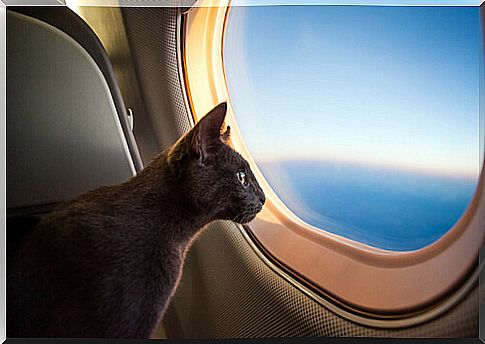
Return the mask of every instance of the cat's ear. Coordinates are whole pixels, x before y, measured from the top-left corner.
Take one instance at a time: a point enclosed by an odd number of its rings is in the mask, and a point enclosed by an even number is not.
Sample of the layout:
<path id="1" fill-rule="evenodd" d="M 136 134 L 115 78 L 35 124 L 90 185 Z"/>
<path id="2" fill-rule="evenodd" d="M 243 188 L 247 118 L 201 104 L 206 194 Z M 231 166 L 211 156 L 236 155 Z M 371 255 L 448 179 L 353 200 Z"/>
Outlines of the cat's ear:
<path id="1" fill-rule="evenodd" d="M 226 101 L 218 105 L 202 118 L 197 124 L 195 142 L 195 148 L 201 161 L 205 160 L 214 153 L 217 146 L 221 141 L 221 132 L 226 114 L 227 110 L 227 106 Z"/>
<path id="2" fill-rule="evenodd" d="M 228 125 L 225 132 L 224 133 L 221 137 L 222 141 L 227 144 L 228 142 L 229 144 L 230 140 L 231 127 Z"/>

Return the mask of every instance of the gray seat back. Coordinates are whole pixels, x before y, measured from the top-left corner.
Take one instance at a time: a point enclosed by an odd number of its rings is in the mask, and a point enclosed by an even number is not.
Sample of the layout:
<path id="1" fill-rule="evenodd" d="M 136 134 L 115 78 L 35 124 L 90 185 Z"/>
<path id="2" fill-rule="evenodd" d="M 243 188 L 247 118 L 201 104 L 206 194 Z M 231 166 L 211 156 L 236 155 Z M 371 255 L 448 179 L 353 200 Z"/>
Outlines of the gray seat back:
<path id="1" fill-rule="evenodd" d="M 109 86 L 102 72 L 89 53 L 71 37 L 57 28 L 34 18 L 7 10 L 7 209 L 12 210 L 52 204 L 68 199 L 95 187 L 122 182 L 136 173 L 135 166 Z"/>

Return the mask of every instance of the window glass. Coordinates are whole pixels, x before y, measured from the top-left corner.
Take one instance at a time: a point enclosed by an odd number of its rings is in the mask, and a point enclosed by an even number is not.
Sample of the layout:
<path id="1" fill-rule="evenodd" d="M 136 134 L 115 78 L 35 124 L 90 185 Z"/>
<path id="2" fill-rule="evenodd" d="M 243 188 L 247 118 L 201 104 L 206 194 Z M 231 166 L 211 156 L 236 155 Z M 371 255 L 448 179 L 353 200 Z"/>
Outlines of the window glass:
<path id="1" fill-rule="evenodd" d="M 392 250 L 412 250 L 421 248 L 437 240 L 453 226 L 468 206 L 475 190 L 480 170 L 479 109 L 479 67 L 482 54 L 479 7 L 296 6 L 231 7 L 227 22 L 224 43 L 224 60 L 227 83 L 235 115 L 249 151 L 272 188 L 289 209 L 307 223 L 324 230 L 380 248 Z"/>

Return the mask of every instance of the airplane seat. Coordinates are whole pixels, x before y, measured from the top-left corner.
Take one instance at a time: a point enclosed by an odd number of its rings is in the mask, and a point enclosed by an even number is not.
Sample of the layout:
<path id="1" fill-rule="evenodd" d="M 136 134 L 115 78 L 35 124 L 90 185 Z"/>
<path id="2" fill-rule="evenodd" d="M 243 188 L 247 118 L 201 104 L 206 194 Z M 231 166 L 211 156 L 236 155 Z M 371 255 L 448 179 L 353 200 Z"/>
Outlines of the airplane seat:
<path id="1" fill-rule="evenodd" d="M 135 137 L 111 62 L 103 46 L 96 35 L 86 23 L 67 7 L 17 7 L 9 6 L 7 12 L 7 185 L 7 255 L 12 254 L 22 238 L 38 220 L 38 217 L 48 213 L 59 203 L 102 185 L 116 184 L 130 178 L 144 167 Z M 166 338 L 165 331 L 161 323 L 153 334 L 154 338 Z M 152 152 L 154 147 L 144 147 L 142 142 L 141 148 L 145 148 L 146 159 Z M 144 117 L 144 123 L 139 128 L 150 122 Z M 136 85 L 130 84 L 129 88 L 134 89 Z M 143 134 L 150 135 L 144 128 Z"/>
<path id="2" fill-rule="evenodd" d="M 57 203 L 102 185 L 110 185 L 128 179 L 141 169 L 142 165 L 135 139 L 128 123 L 125 107 L 108 59 L 102 46 L 93 32 L 81 19 L 66 7 L 47 8 L 29 7 L 8 7 L 7 15 L 7 216 L 47 213 Z"/>

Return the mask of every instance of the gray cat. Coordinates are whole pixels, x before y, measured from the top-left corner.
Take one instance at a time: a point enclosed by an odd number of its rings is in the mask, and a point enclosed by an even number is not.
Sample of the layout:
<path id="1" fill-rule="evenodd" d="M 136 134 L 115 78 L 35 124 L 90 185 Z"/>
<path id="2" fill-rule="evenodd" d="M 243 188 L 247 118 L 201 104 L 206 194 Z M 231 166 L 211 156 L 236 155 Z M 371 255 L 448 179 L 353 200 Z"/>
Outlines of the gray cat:
<path id="1" fill-rule="evenodd" d="M 193 129 L 155 159 L 140 173 L 123 184 L 99 188 L 64 204 L 39 222 L 31 219 L 8 223 L 8 232 L 16 231 L 16 241 L 8 238 L 7 277 L 7 337 L 89 337 L 148 338 L 163 314 L 180 278 L 185 253 L 194 237 L 207 224 L 219 218 L 244 223 L 250 222 L 263 207 L 265 196 L 244 158 L 227 144 L 230 128 L 221 136 L 221 132 L 226 112 L 226 104 L 222 103 L 209 112 Z"/>

